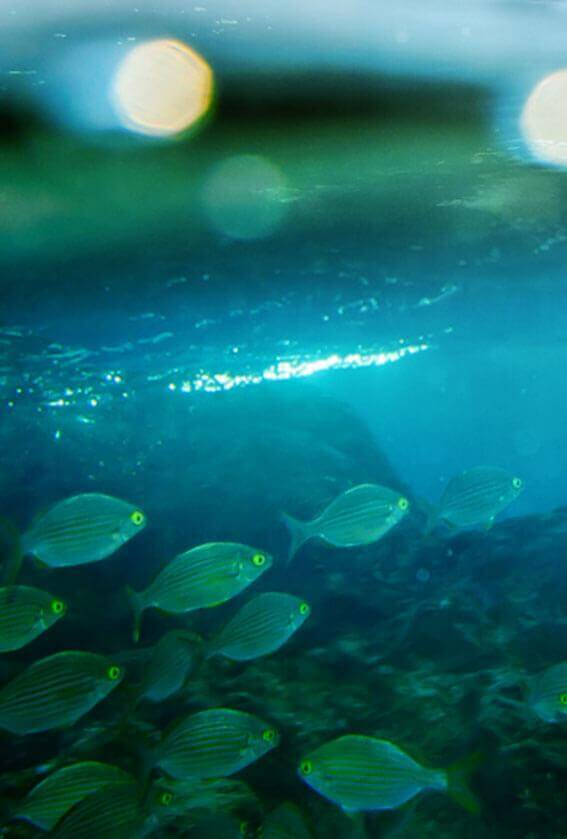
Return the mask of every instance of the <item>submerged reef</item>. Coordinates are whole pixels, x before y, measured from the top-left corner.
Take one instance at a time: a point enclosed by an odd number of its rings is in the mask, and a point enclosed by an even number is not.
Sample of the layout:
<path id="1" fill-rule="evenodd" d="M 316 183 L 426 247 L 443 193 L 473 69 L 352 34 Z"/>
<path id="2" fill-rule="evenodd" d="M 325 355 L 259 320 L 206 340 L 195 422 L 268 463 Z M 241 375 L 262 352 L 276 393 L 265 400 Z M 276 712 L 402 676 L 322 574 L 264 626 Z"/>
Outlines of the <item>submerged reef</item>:
<path id="1" fill-rule="evenodd" d="M 25 452 L 3 476 L 11 517 L 22 528 L 38 509 L 74 491 L 111 492 L 141 505 L 149 518 L 146 531 L 105 562 L 78 568 L 45 570 L 25 561 L 20 582 L 45 588 L 69 604 L 67 616 L 26 648 L 1 659 L 2 683 L 34 660 L 67 647 L 115 655 L 128 674 L 109 700 L 72 728 L 15 741 L 3 763 L 0 792 L 6 813 L 39 777 L 31 768 L 54 759 L 108 761 L 133 774 L 164 728 L 185 713 L 221 706 L 255 713 L 279 729 L 280 745 L 233 780 L 243 783 L 212 827 L 210 810 L 188 820 L 187 832 L 164 824 L 154 835 L 226 835 L 220 821 L 228 818 L 227 837 L 245 821 L 250 836 L 280 803 L 295 802 L 313 836 L 328 839 L 388 837 L 504 837 L 530 839 L 564 838 L 567 729 L 564 723 L 547 724 L 535 714 L 528 701 L 530 685 L 541 671 L 567 658 L 566 510 L 496 522 L 491 531 L 453 531 L 440 527 L 425 535 L 425 514 L 362 422 L 344 405 L 308 386 L 290 386 L 154 406 L 144 414 L 128 405 L 101 420 L 84 438 L 72 427 L 56 445 L 38 429 L 28 436 Z M 348 815 L 309 789 L 295 773 L 301 756 L 325 742 L 348 732 L 392 740 L 425 766 L 444 767 L 478 750 L 483 754 L 470 783 L 480 803 L 480 814 L 467 813 L 444 794 L 422 795 L 399 811 Z M 175 553 L 205 541 L 236 540 L 270 551 L 275 563 L 250 592 L 218 607 L 184 615 L 147 614 L 141 646 L 133 647 L 125 584 L 143 588 Z M 304 545 L 290 564 L 285 561 L 289 537 L 279 519 L 282 511 L 309 519 L 342 490 L 367 481 L 399 489 L 410 501 L 411 513 L 379 542 L 359 548 L 336 549 L 317 541 Z M 206 657 L 206 645 L 254 592 L 283 590 L 309 601 L 311 616 L 288 643 L 269 656 L 246 662 Z M 198 633 L 194 665 L 182 691 L 159 703 L 137 702 L 135 688 L 143 680 L 150 648 L 173 628 Z M 10 828 L 10 835 L 34 835 L 22 822 Z"/>

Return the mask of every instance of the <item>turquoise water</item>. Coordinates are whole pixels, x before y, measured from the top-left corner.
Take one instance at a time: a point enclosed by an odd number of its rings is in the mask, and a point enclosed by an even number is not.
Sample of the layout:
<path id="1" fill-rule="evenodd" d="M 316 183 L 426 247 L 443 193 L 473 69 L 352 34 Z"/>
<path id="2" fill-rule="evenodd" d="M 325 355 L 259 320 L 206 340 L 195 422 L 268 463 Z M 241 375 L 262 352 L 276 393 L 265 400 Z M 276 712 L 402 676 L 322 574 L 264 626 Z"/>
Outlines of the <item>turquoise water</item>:
<path id="1" fill-rule="evenodd" d="M 377 64 L 349 46 L 329 60 L 332 28 L 323 27 L 318 51 L 300 39 L 275 72 L 276 52 L 257 52 L 257 87 L 250 85 L 251 53 L 244 59 L 195 25 L 193 42 L 207 54 L 219 76 L 215 110 L 197 133 L 163 144 L 100 136 L 95 128 L 56 116 L 36 92 L 39 75 L 53 93 L 63 71 L 55 59 L 64 40 L 93 35 L 67 20 L 54 26 L 52 50 L 24 46 L 6 53 L 3 157 L 5 223 L 0 231 L 3 299 L 0 351 L 2 571 L 9 601 L 18 537 L 59 501 L 88 492 L 128 500 L 148 518 L 143 530 L 101 561 L 52 568 L 25 557 L 16 583 L 45 590 L 67 604 L 67 614 L 29 643 L 0 656 L 0 807 L 4 836 L 34 836 L 40 830 L 15 817 L 32 787 L 52 772 L 85 760 L 104 761 L 130 774 L 134 819 L 117 829 L 117 836 L 233 836 L 394 837 L 516 837 L 558 839 L 564 835 L 565 738 L 564 685 L 553 682 L 558 718 L 537 712 L 533 692 L 550 668 L 565 661 L 567 499 L 566 400 L 565 174 L 530 157 L 509 114 L 529 75 L 509 79 L 526 58 L 513 27 L 499 61 L 452 53 L 427 75 L 418 52 L 391 78 L 392 55 Z M 436 784 L 404 806 L 352 813 L 300 777 L 302 761 L 325 743 L 349 733 L 392 741 L 422 765 L 438 769 L 472 757 L 468 781 L 479 807 L 470 813 Z M 71 725 L 27 734 L 11 734 L 2 717 L 4 688 L 38 661 L 67 649 L 102 654 L 125 675 L 112 692 Z M 244 543 L 274 562 L 246 591 L 192 612 L 148 608 L 138 645 L 132 641 L 133 616 L 126 588 L 142 591 L 180 553 L 210 542 Z M 263 755 L 209 785 L 176 786 L 155 757 L 168 732 L 190 714 L 221 707 L 253 714 L 279 733 Z M 345 547 L 313 538 L 287 563 L 290 536 L 281 514 L 311 521 L 347 490 L 367 483 L 387 486 L 409 501 L 409 513 L 379 538 Z M 311 609 L 303 625 L 269 655 L 242 661 L 206 656 L 208 642 L 257 594 L 276 591 L 296 596 Z M 451 478 L 475 466 L 497 466 L 523 481 L 523 491 L 487 526 L 426 525 Z M 204 198 L 222 166 L 236 158 L 249 173 L 250 156 L 273 174 L 232 214 L 216 216 Z M 188 672 L 171 695 L 156 703 L 139 697 L 167 657 Z M 285 803 L 292 803 L 291 828 L 268 826 Z M 112 816 L 113 798 L 101 794 L 93 809 Z M 155 789 L 172 791 L 174 804 L 160 810 Z M 75 115 L 84 94 L 68 84 Z M 247 240 L 233 234 L 238 224 L 257 231 Z M 559 47 L 547 28 L 550 63 Z M 274 44 L 288 30 L 278 16 Z M 93 837 L 110 828 L 92 825 Z"/>

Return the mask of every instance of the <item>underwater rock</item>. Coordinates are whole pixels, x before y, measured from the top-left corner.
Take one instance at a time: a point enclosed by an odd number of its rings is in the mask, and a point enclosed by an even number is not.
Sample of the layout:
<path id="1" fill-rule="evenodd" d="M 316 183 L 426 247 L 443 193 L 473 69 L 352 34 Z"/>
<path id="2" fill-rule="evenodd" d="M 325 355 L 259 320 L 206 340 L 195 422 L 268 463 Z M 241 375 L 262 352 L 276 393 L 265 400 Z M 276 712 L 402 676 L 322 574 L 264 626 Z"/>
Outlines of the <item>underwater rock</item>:
<path id="1" fill-rule="evenodd" d="M 216 707 L 230 707 L 267 719 L 282 733 L 279 748 L 241 773 L 259 800 L 253 827 L 285 799 L 301 808 L 317 838 L 384 837 L 522 837 L 558 839 L 564 835 L 565 726 L 540 720 L 526 701 L 533 677 L 565 659 L 567 641 L 565 556 L 567 549 L 567 510 L 497 521 L 491 530 L 438 531 L 424 535 L 424 516 L 415 511 L 376 544 L 340 550 L 313 541 L 288 568 L 282 563 L 289 541 L 278 515 L 285 509 L 300 517 L 311 518 L 344 488 L 367 481 L 394 487 L 415 502 L 365 427 L 345 407 L 303 383 L 245 394 L 213 394 L 170 413 L 165 400 L 133 424 L 127 406 L 103 429 L 93 428 L 93 446 L 84 447 L 78 434 L 69 433 L 57 456 L 46 446 L 49 497 L 40 498 L 42 482 L 34 480 L 7 501 L 22 529 L 39 507 L 83 489 L 76 484 L 83 475 L 88 489 L 130 498 L 148 513 L 148 528 L 115 556 L 100 564 L 47 572 L 26 563 L 20 583 L 46 589 L 69 604 L 67 617 L 2 666 L 11 679 L 33 661 L 61 649 L 70 634 L 77 649 L 124 655 L 125 684 L 93 711 L 85 730 L 59 733 L 12 752 L 5 771 L 21 770 L 62 752 L 134 769 L 138 739 L 154 746 L 160 732 L 181 716 Z M 236 539 L 272 552 L 277 559 L 253 592 L 243 592 L 232 602 L 184 616 L 149 615 L 143 642 L 151 649 L 169 630 L 198 632 L 207 643 L 253 596 L 262 591 L 282 591 L 303 598 L 312 606 L 308 622 L 280 648 L 267 657 L 240 663 L 217 657 L 198 663 L 180 692 L 160 703 L 133 703 L 133 690 L 145 665 L 130 649 L 131 618 L 123 587 L 143 588 L 178 550 L 213 539 Z M 351 820 L 330 803 L 311 795 L 294 773 L 299 757 L 321 743 L 351 732 L 395 741 L 426 766 L 444 766 L 480 748 L 487 755 L 472 782 L 483 811 L 473 818 L 441 796 L 432 795 L 399 814 L 378 813 Z M 30 450 L 3 480 L 7 493 L 31 466 Z M 107 446 L 103 468 L 92 453 Z"/>

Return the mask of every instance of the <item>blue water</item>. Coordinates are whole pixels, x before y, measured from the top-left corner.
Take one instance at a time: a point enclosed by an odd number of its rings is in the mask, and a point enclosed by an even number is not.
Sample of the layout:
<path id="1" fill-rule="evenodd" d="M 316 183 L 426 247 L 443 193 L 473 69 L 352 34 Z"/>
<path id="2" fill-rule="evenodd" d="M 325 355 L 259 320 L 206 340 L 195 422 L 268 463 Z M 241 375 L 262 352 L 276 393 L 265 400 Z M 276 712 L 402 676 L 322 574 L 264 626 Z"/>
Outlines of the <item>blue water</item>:
<path id="1" fill-rule="evenodd" d="M 0 330 L 0 497 L 0 568 L 5 578 L 20 534 L 57 501 L 97 491 L 127 500 L 147 514 L 148 528 L 103 561 L 71 568 L 46 568 L 25 557 L 17 582 L 48 590 L 70 605 L 66 617 L 27 646 L 0 657 L 0 727 L 3 687 L 34 662 L 65 649 L 106 654 L 126 669 L 124 684 L 74 725 L 22 737 L 1 732 L 0 825 L 5 836 L 36 836 L 28 825 L 10 820 L 16 806 L 47 771 L 82 760 L 105 760 L 134 775 L 151 836 L 256 837 L 280 804 L 293 803 L 313 839 L 402 838 L 563 839 L 565 828 L 565 724 L 537 716 L 530 696 L 548 669 L 566 660 L 567 463 L 565 173 L 533 159 L 518 134 L 518 108 L 537 76 L 560 65 L 562 4 L 477 4 L 418 20 L 414 6 L 401 3 L 377 17 L 370 4 L 289 9 L 249 2 L 250 18 L 218 3 L 186 9 L 173 1 L 158 11 L 118 9 L 83 23 L 64 10 L 51 22 L 51 4 L 22 38 L 23 16 L 10 15 L 1 89 L 6 95 L 3 204 L 8 210 L 0 239 L 2 306 Z M 212 61 L 219 80 L 217 109 L 196 133 L 162 145 L 100 132 L 89 120 L 85 86 L 103 84 L 87 63 L 71 72 L 85 43 L 109 60 L 166 21 L 168 34 L 192 40 Z M 481 752 L 470 781 L 480 810 L 470 814 L 447 795 L 423 793 L 406 809 L 351 815 L 311 789 L 296 773 L 301 759 L 325 742 L 350 732 L 392 740 L 426 766 L 444 768 Z M 279 746 L 226 781 L 227 798 L 163 819 L 153 808 L 150 782 L 164 779 L 149 758 L 169 727 L 190 713 L 225 706 L 258 715 L 281 733 Z M 216 540 L 243 543 L 273 556 L 271 570 L 232 601 L 183 615 L 148 609 L 139 645 L 132 641 L 133 615 L 125 587 L 141 591 L 182 551 Z M 378 541 L 343 549 L 313 539 L 288 563 L 290 537 L 281 513 L 310 521 L 348 489 L 367 482 L 386 485 L 409 499 L 410 513 Z M 233 156 L 251 154 L 277 167 L 287 185 L 258 199 L 283 211 L 279 228 L 241 242 L 211 223 L 201 198 L 217 167 Z M 240 663 L 205 656 L 208 642 L 255 592 L 293 593 L 310 604 L 311 614 L 296 635 L 270 656 Z M 452 477 L 478 465 L 500 467 L 523 480 L 523 491 L 490 526 L 426 528 L 428 515 Z M 188 680 L 178 692 L 157 705 L 137 701 L 158 642 L 174 629 L 198 634 Z M 297 827 L 278 835 L 301 837 Z"/>

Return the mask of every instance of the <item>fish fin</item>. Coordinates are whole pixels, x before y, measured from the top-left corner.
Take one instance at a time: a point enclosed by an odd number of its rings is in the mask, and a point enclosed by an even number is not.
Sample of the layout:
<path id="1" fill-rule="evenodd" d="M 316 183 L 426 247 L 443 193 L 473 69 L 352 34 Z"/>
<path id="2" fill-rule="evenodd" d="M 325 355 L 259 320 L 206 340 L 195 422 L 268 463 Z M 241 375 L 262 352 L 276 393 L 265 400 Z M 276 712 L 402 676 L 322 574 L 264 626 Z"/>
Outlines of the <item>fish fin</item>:
<path id="1" fill-rule="evenodd" d="M 307 530 L 306 524 L 283 512 L 281 512 L 281 519 L 288 529 L 291 537 L 291 541 L 286 562 L 289 564 L 299 549 L 310 536 Z"/>
<path id="2" fill-rule="evenodd" d="M 10 585 L 14 583 L 21 568 L 24 554 L 23 550 L 22 541 L 18 530 L 11 521 L 6 518 L 0 517 L 0 555 L 3 559 L 3 581 L 4 585 Z"/>
<path id="3" fill-rule="evenodd" d="M 203 647 L 206 643 L 205 639 L 199 633 L 189 630 L 181 630 L 179 633 L 179 637 L 181 640 L 192 648 L 198 649 Z"/>
<path id="4" fill-rule="evenodd" d="M 359 813 L 359 811 L 355 809 L 350 808 L 343 806 L 341 808 L 344 815 L 352 819 L 355 819 Z"/>
<path id="5" fill-rule="evenodd" d="M 37 570 L 41 571 L 45 571 L 51 568 L 51 566 L 38 557 L 34 555 L 31 556 L 31 561 L 33 565 Z"/>
<path id="6" fill-rule="evenodd" d="M 439 522 L 439 508 L 423 497 L 419 497 L 417 500 L 417 508 L 426 516 L 426 520 L 424 532 L 423 536 L 428 536 Z"/>
<path id="7" fill-rule="evenodd" d="M 144 605 L 140 593 L 136 592 L 128 586 L 126 586 L 126 593 L 132 609 L 134 617 L 133 638 L 134 643 L 138 643 L 140 638 L 142 614 L 144 609 Z"/>
<path id="8" fill-rule="evenodd" d="M 478 800 L 469 787 L 469 778 L 473 774 L 484 759 L 484 755 L 482 751 L 478 751 L 463 759 L 459 760 L 446 770 L 447 784 L 447 791 L 450 796 L 465 809 L 469 812 L 474 813 L 480 813 L 480 805 Z"/>
<path id="9" fill-rule="evenodd" d="M 143 685 L 139 683 L 133 684 L 129 683 L 123 686 L 122 697 L 126 709 L 121 725 L 126 725 L 130 712 L 137 707 L 140 702 L 144 699 L 143 690 Z"/>
<path id="10" fill-rule="evenodd" d="M 209 645 L 212 645 L 212 641 L 205 640 L 202 635 L 195 632 L 182 630 L 179 635 L 189 650 L 190 654 L 194 656 L 194 664 L 190 668 L 184 681 L 180 689 L 181 690 L 192 677 L 194 672 L 202 663 L 205 659 L 209 657 L 208 653 Z"/>
<path id="11" fill-rule="evenodd" d="M 491 517 L 484 525 L 484 529 L 485 531 L 489 531 L 492 527 L 494 523 L 494 517 Z"/>

